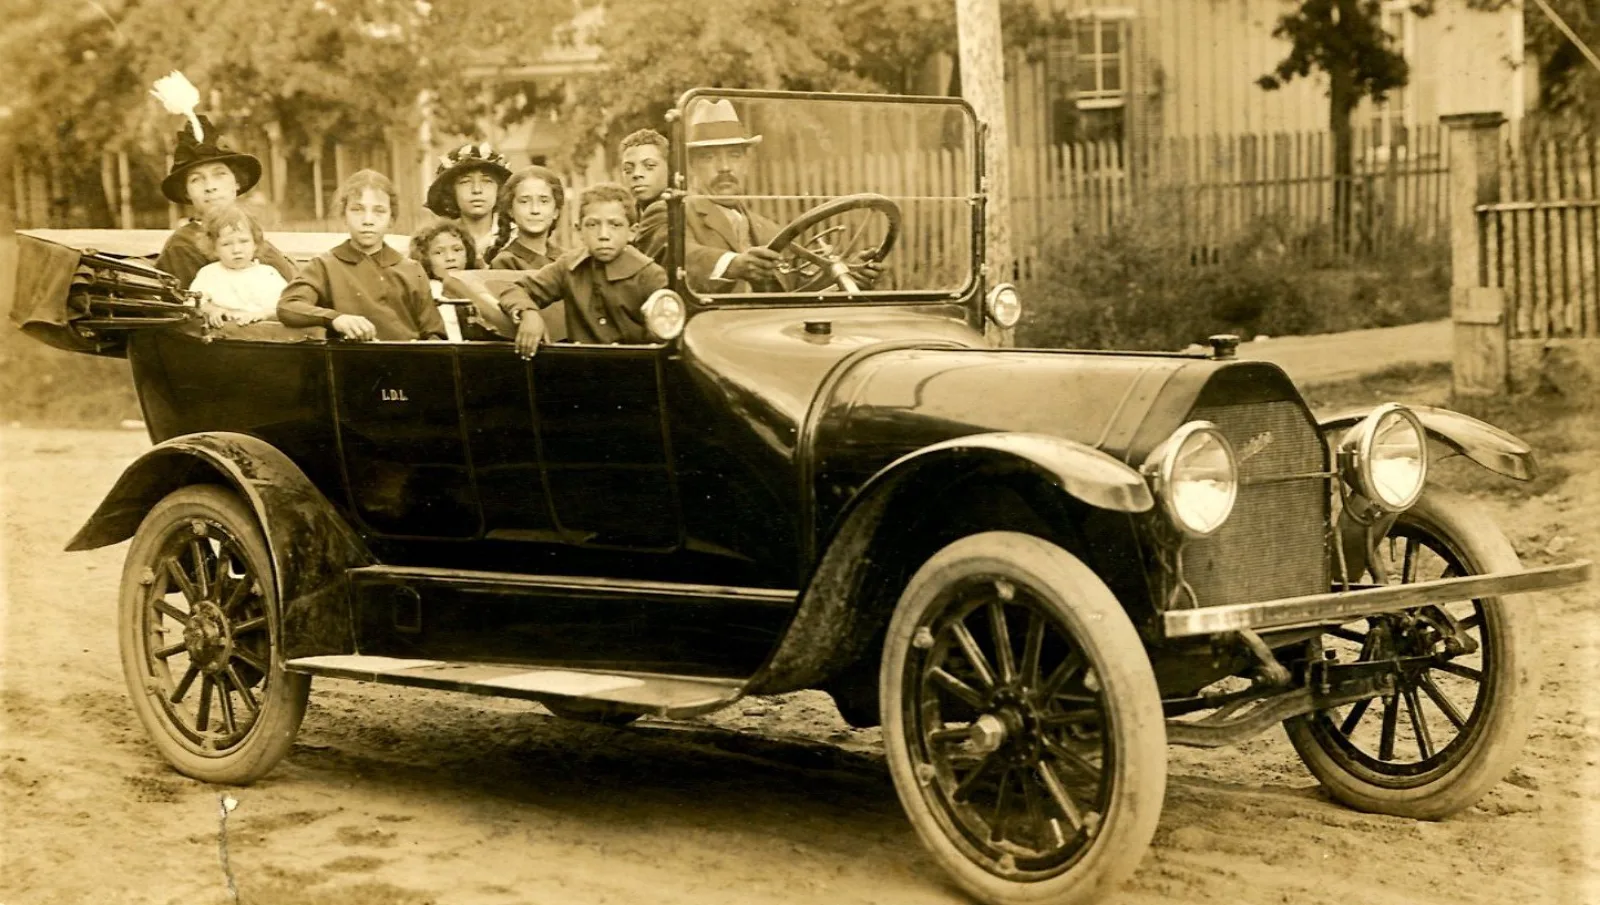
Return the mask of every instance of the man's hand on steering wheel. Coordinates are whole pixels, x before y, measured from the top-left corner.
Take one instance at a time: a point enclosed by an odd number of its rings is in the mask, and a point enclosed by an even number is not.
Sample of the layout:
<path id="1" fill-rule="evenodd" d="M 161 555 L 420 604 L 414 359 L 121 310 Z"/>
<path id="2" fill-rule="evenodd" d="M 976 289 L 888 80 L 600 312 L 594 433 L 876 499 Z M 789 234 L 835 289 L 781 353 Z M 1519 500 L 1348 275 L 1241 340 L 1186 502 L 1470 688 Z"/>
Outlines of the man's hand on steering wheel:
<path id="1" fill-rule="evenodd" d="M 863 250 L 851 256 L 849 267 L 849 272 L 860 288 L 864 290 L 872 290 L 883 274 L 883 266 L 875 256 L 875 250 Z"/>
<path id="2" fill-rule="evenodd" d="M 837 286 L 848 294 L 873 288 L 882 275 L 881 261 L 892 251 L 900 231 L 901 213 L 898 205 L 888 197 L 873 193 L 860 193 L 832 199 L 803 213 L 780 230 L 766 246 L 770 249 L 791 256 L 799 262 L 797 267 L 792 261 L 786 270 L 801 277 L 797 283 L 786 287 L 792 292 L 810 292 Z M 871 210 L 881 215 L 886 222 L 883 237 L 873 249 L 855 249 L 856 244 L 865 234 L 867 223 L 857 223 L 852 234 L 841 242 L 831 239 L 832 234 L 845 232 L 849 227 L 839 225 L 806 239 L 808 232 L 824 221 L 855 210 Z"/>
<path id="3" fill-rule="evenodd" d="M 757 245 L 733 256 L 723 274 L 727 279 L 744 281 L 751 283 L 771 282 L 776 277 L 778 265 L 784 257 L 779 253 L 764 245 Z"/>

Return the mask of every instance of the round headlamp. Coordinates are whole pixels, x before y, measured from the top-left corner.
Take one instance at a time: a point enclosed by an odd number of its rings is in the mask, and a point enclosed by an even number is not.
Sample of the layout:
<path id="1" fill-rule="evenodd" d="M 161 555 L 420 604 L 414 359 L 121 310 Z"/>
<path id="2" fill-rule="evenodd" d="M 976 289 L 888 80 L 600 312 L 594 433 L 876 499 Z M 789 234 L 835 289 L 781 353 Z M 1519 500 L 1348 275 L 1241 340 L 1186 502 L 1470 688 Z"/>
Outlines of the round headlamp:
<path id="1" fill-rule="evenodd" d="M 999 326 L 1008 329 L 1015 326 L 1020 317 L 1021 311 L 1020 298 L 1014 286 L 1009 283 L 1001 283 L 993 288 L 986 297 L 985 307 L 987 316 Z"/>
<path id="2" fill-rule="evenodd" d="M 646 328 L 652 337 L 661 342 L 667 342 L 677 337 L 683 330 L 686 319 L 686 310 L 681 297 L 670 289 L 658 289 L 649 296 L 642 308 Z"/>
<path id="3" fill-rule="evenodd" d="M 1238 492 L 1238 472 L 1236 459 L 1230 443 L 1215 425 L 1206 421 L 1192 421 L 1181 426 L 1151 454 L 1146 463 L 1146 472 L 1152 474 L 1156 496 L 1173 524 L 1185 533 L 1195 536 L 1207 536 L 1218 530 L 1231 514 Z"/>
<path id="4" fill-rule="evenodd" d="M 1425 430 L 1417 416 L 1408 408 L 1397 403 L 1388 403 L 1373 410 L 1367 417 L 1347 431 L 1340 444 L 1340 462 L 1343 478 L 1353 490 L 1387 512 L 1400 512 L 1412 506 L 1421 494 L 1425 484 L 1427 469 L 1427 443 Z"/>

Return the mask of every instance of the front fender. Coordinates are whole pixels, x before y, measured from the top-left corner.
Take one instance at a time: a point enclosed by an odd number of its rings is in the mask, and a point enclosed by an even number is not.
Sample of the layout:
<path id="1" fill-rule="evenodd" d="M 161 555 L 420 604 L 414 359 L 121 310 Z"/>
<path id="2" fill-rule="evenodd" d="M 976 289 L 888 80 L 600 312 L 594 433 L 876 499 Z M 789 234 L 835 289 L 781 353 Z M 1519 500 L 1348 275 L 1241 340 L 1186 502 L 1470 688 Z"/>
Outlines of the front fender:
<path id="1" fill-rule="evenodd" d="M 1528 481 L 1537 475 L 1537 463 L 1530 446 L 1518 437 L 1493 425 L 1467 415 L 1443 408 L 1417 405 L 1409 407 L 1418 417 L 1431 439 L 1491 471 L 1519 480 Z M 1361 421 L 1372 410 L 1367 408 L 1345 410 L 1319 418 L 1318 425 L 1325 436 L 1348 429 Z"/>
<path id="2" fill-rule="evenodd" d="M 956 438 L 929 445 L 891 462 L 866 482 L 856 496 L 856 500 L 867 499 L 882 485 L 902 479 L 910 471 L 963 458 L 994 460 L 997 456 L 1019 466 L 1039 471 L 1066 493 L 1096 508 L 1131 513 L 1150 511 L 1154 505 L 1154 499 L 1146 480 L 1139 472 L 1112 456 L 1084 443 L 1045 434 L 1001 432 L 991 432 Z M 855 502 L 840 517 L 848 518 Z"/>
<path id="3" fill-rule="evenodd" d="M 872 553 L 881 531 L 904 531 L 887 514 L 896 498 L 912 495 L 936 500 L 941 487 L 979 467 L 1028 472 L 1041 477 L 1084 505 L 1115 512 L 1134 513 L 1152 510 L 1155 500 L 1144 478 L 1134 469 L 1106 453 L 1079 442 L 1044 434 L 995 432 L 970 435 L 929 445 L 891 462 L 862 485 L 836 519 L 781 644 L 746 688 L 751 693 L 773 693 L 815 686 L 858 660 L 888 617 L 898 594 L 873 593 L 873 569 L 881 565 Z"/>
<path id="4" fill-rule="evenodd" d="M 345 586 L 345 569 L 374 563 L 365 545 L 327 499 L 286 455 L 261 439 L 240 433 L 216 432 L 180 436 L 158 444 L 129 466 L 91 517 L 65 547 L 70 551 L 88 550 L 130 539 L 150 509 L 165 496 L 189 484 L 218 483 L 231 487 L 248 503 L 263 529 L 271 557 L 283 619 L 285 658 L 354 652 L 353 633 Z"/>

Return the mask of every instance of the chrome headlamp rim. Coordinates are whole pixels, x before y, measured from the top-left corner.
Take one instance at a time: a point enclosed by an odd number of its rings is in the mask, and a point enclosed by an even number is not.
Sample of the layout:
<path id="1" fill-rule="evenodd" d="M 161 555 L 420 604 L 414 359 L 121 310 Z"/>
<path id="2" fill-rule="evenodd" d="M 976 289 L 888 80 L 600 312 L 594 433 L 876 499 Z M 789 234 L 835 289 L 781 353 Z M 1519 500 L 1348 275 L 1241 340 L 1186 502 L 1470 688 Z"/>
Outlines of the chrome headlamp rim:
<path id="1" fill-rule="evenodd" d="M 648 333 L 659 342 L 669 342 L 682 334 L 687 318 L 687 310 L 681 296 L 669 288 L 662 288 L 651 293 L 641 308 L 641 313 Z M 667 306 L 675 306 L 676 310 L 675 316 Z M 664 318 L 670 318 L 663 327 L 661 322 Z"/>
<path id="2" fill-rule="evenodd" d="M 1416 504 L 1426 486 L 1428 466 L 1427 433 L 1420 419 L 1407 405 L 1390 402 L 1376 407 L 1363 419 L 1347 431 L 1340 444 L 1340 475 L 1349 488 L 1386 513 L 1400 513 Z M 1388 420 L 1397 417 L 1406 421 L 1417 438 L 1420 465 L 1416 484 L 1406 498 L 1398 502 L 1387 500 L 1377 490 L 1377 482 L 1373 470 L 1374 450 L 1380 431 Z"/>
<path id="3" fill-rule="evenodd" d="M 1153 451 L 1146 464 L 1146 470 L 1151 473 L 1154 494 L 1167 520 L 1185 534 L 1194 537 L 1206 537 L 1212 535 L 1228 522 L 1238 498 L 1239 484 L 1238 460 L 1230 442 L 1220 429 L 1212 421 L 1198 420 L 1184 423 Z M 1186 521 L 1177 507 L 1176 495 L 1173 491 L 1174 477 L 1181 456 L 1192 440 L 1201 433 L 1214 438 L 1226 455 L 1229 474 L 1227 505 L 1223 515 L 1209 527 L 1193 525 Z"/>
<path id="4" fill-rule="evenodd" d="M 1013 327 L 1020 321 L 1021 307 L 1020 297 L 1013 283 L 1003 282 L 993 287 L 986 295 L 984 304 L 985 316 L 999 326 L 1008 329 Z M 1011 300 L 1007 308 L 1003 309 L 1000 304 L 1003 293 L 1009 293 Z M 1010 314 L 1002 314 L 1002 310 L 1007 310 Z"/>

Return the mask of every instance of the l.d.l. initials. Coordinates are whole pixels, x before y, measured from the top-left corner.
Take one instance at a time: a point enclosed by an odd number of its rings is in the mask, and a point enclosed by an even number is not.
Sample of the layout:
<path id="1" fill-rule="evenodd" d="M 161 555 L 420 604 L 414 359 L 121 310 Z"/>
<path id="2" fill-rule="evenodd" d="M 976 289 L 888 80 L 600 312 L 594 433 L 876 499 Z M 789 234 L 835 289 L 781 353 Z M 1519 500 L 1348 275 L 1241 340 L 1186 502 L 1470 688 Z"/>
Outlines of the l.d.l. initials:
<path id="1" fill-rule="evenodd" d="M 381 401 L 387 402 L 402 401 L 409 401 L 403 389 L 395 389 L 381 388 L 380 393 Z"/>

